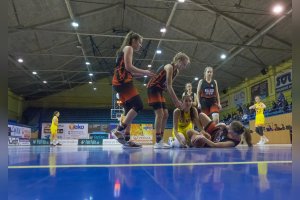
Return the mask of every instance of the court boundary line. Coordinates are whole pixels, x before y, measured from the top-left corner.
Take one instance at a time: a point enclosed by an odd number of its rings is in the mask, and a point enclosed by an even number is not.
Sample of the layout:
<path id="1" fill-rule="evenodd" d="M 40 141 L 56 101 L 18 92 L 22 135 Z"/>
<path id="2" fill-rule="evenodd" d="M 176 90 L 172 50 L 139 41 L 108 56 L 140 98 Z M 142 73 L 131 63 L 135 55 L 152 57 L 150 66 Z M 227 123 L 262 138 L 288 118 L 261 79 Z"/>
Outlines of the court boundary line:
<path id="1" fill-rule="evenodd" d="M 53 168 L 105 168 L 126 167 L 168 167 L 193 166 L 200 166 L 221 165 L 246 165 L 263 163 L 272 164 L 290 164 L 293 162 L 292 161 L 285 161 L 255 161 L 235 162 L 221 162 L 191 163 L 152 163 L 132 164 L 92 164 L 72 165 L 41 165 L 13 166 L 8 166 L 8 169 L 32 169 Z"/>

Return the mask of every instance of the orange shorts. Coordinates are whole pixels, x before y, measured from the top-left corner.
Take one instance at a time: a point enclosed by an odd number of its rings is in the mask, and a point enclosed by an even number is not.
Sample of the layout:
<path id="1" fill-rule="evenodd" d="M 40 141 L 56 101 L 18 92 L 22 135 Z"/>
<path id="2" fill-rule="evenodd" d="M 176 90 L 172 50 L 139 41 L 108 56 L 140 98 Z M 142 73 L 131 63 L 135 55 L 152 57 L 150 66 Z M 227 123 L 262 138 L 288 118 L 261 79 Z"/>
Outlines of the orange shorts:
<path id="1" fill-rule="evenodd" d="M 123 105 L 126 102 L 139 94 L 137 90 L 134 86 L 132 82 L 129 83 L 125 83 L 121 85 L 117 86 L 119 85 L 114 85 L 113 87 L 115 91 L 119 93 L 120 99 Z"/>
<path id="2" fill-rule="evenodd" d="M 154 110 L 159 109 L 166 109 L 166 105 L 165 103 L 166 101 L 164 97 L 163 96 L 163 90 L 159 88 L 155 87 L 151 87 L 147 89 L 148 95 L 148 104 L 154 108 Z"/>
<path id="3" fill-rule="evenodd" d="M 209 116 L 210 115 L 213 113 L 219 113 L 219 109 L 218 105 L 215 104 L 209 107 L 201 108 L 201 111 L 205 113 L 205 114 Z"/>
<path id="4" fill-rule="evenodd" d="M 216 123 L 212 121 L 210 121 L 206 126 L 205 128 L 204 126 L 204 130 L 211 135 L 215 133 L 214 132 L 218 130 L 217 126 L 216 128 Z"/>

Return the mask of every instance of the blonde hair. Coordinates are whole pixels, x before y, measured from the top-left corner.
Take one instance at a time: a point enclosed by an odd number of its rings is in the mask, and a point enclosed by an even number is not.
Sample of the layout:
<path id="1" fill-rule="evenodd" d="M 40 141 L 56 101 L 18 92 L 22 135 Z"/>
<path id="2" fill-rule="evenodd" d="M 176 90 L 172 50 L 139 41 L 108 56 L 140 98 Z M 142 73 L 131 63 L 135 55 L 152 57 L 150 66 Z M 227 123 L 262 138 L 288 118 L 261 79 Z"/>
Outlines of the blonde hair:
<path id="1" fill-rule="evenodd" d="M 142 39 L 144 38 L 139 34 L 132 31 L 130 31 L 125 37 L 125 38 L 120 48 L 118 49 L 117 54 L 123 51 L 123 49 L 125 46 L 129 46 L 132 45 L 132 41 L 133 39 L 137 40 Z"/>
<path id="2" fill-rule="evenodd" d="M 190 59 L 189 56 L 188 56 L 184 53 L 182 52 L 180 52 L 176 54 L 173 58 L 172 64 L 174 64 L 178 62 L 179 61 L 187 60 L 188 62 L 189 63 L 190 63 Z"/>
<path id="3" fill-rule="evenodd" d="M 209 66 L 206 66 L 204 70 L 204 78 L 206 81 L 206 73 L 209 68 L 211 68 L 213 72 L 213 67 Z"/>

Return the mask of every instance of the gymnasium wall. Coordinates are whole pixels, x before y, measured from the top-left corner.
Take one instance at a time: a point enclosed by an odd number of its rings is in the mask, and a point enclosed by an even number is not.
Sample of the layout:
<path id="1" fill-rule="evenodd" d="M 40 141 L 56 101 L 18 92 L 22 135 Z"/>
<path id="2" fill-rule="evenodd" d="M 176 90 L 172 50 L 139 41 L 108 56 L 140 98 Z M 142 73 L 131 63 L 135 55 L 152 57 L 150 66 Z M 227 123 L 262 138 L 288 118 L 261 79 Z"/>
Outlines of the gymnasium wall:
<path id="1" fill-rule="evenodd" d="M 241 102 L 239 103 L 246 104 L 251 103 L 251 88 L 254 86 L 267 81 L 268 89 L 268 96 L 262 101 L 267 103 L 269 107 L 271 102 L 277 99 L 275 88 L 276 84 L 276 80 L 275 79 L 276 75 L 280 74 L 284 72 L 292 69 L 292 59 L 285 62 L 276 66 L 269 66 L 267 74 L 263 75 L 261 74 L 253 78 L 249 79 L 245 79 L 242 83 L 237 86 L 232 88 L 228 88 L 226 94 L 220 91 L 220 95 L 222 106 L 223 104 L 223 109 L 221 113 L 221 118 L 229 113 L 236 112 L 237 108 L 236 103 Z M 291 98 L 291 89 L 290 89 L 283 92 L 283 93 L 290 104 Z"/>
<path id="2" fill-rule="evenodd" d="M 112 104 L 112 91 L 111 80 L 108 76 L 108 78 L 104 78 L 94 83 L 94 87 L 98 88 L 94 92 L 92 85 L 86 84 L 54 94 L 40 99 L 26 102 L 28 106 L 48 108 L 52 107 L 59 108 L 110 108 Z M 145 86 L 143 86 L 141 82 L 135 80 L 134 83 L 138 90 L 141 95 L 142 99 L 144 103 L 144 108 L 147 109 L 153 109 L 147 105 L 147 91 Z M 170 100 L 167 94 L 167 104 L 171 109 Z"/>
<path id="3" fill-rule="evenodd" d="M 8 119 L 13 120 L 17 120 L 15 121 L 21 120 L 23 111 L 25 108 L 24 103 L 24 99 L 21 97 L 15 94 L 9 89 L 8 90 Z"/>

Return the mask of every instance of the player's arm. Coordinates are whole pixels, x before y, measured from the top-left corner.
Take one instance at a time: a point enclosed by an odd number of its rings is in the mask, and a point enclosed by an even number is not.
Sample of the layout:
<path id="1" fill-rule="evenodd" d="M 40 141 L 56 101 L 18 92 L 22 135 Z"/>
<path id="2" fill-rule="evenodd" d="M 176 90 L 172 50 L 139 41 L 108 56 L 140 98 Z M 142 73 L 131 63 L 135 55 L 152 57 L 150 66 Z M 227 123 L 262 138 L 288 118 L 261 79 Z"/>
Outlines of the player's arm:
<path id="1" fill-rule="evenodd" d="M 220 100 L 219 90 L 218 89 L 218 85 L 216 80 L 214 80 L 216 85 L 216 91 L 217 99 L 217 103 L 220 110 L 222 108 Z"/>
<path id="2" fill-rule="evenodd" d="M 197 88 L 197 95 L 196 93 L 197 96 L 198 108 L 201 108 L 200 99 L 200 91 L 202 83 L 203 80 L 201 80 L 203 79 L 199 80 Z"/>
<path id="3" fill-rule="evenodd" d="M 207 139 L 205 140 L 207 145 L 214 148 L 220 148 L 233 147 L 235 146 L 234 142 L 231 141 L 221 142 L 216 143 L 211 141 Z"/>
<path id="4" fill-rule="evenodd" d="M 127 69 L 130 73 L 135 74 L 141 74 L 151 76 L 155 75 L 154 73 L 148 70 L 143 70 L 136 67 L 132 64 L 133 52 L 133 48 L 130 46 L 126 46 L 123 51 L 124 53 L 124 60 L 126 71 Z"/>
<path id="5" fill-rule="evenodd" d="M 166 71 L 166 75 L 167 89 L 168 92 L 171 97 L 172 100 L 174 104 L 177 108 L 181 108 L 181 104 L 182 104 L 178 99 L 175 93 L 172 85 L 173 81 L 172 74 L 173 76 L 173 66 L 170 64 L 168 64 L 164 66 L 164 70 Z"/>

